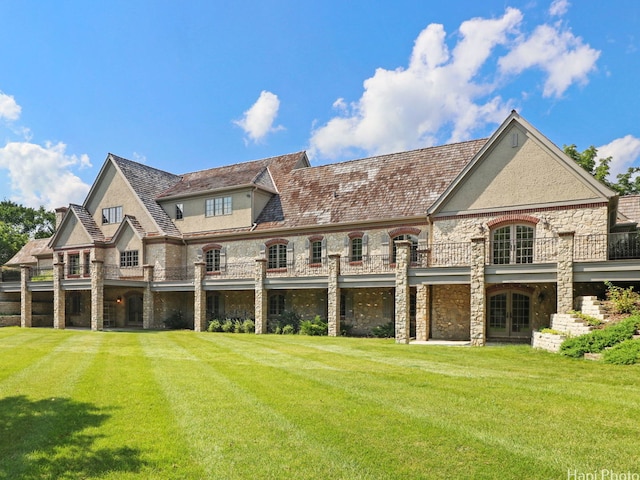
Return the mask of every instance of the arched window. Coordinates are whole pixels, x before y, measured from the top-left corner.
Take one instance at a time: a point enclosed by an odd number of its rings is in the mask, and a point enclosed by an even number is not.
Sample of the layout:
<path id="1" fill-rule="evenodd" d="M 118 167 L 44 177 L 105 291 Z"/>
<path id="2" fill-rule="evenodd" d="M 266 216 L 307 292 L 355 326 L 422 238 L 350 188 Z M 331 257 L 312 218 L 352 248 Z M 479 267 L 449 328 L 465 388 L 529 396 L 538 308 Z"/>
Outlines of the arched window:
<path id="1" fill-rule="evenodd" d="M 206 273 L 220 272 L 221 268 L 221 250 L 218 248 L 212 248 L 205 251 L 205 269 Z"/>
<path id="2" fill-rule="evenodd" d="M 284 244 L 276 244 L 268 247 L 268 263 L 267 267 L 270 269 L 287 268 L 287 259 L 286 255 L 287 251 L 287 246 Z"/>
<path id="3" fill-rule="evenodd" d="M 277 316 L 281 315 L 285 310 L 285 295 L 281 293 L 274 294 L 269 296 L 268 303 L 268 316 Z"/>
<path id="4" fill-rule="evenodd" d="M 418 238 L 416 235 L 408 234 L 401 234 L 396 236 L 391 239 L 392 250 L 391 255 L 391 263 L 396 263 L 397 249 L 396 241 L 400 241 L 405 240 L 411 241 L 410 254 L 410 262 L 415 263 L 418 261 Z"/>
<path id="5" fill-rule="evenodd" d="M 363 232 L 353 232 L 348 235 L 348 256 L 350 262 L 361 262 L 366 255 L 367 241 L 367 235 Z"/>
<path id="6" fill-rule="evenodd" d="M 493 230 L 491 234 L 492 248 L 492 264 L 518 264 L 533 263 L 534 253 L 534 236 L 535 230 L 533 226 L 522 224 L 513 224 L 500 227 Z"/>

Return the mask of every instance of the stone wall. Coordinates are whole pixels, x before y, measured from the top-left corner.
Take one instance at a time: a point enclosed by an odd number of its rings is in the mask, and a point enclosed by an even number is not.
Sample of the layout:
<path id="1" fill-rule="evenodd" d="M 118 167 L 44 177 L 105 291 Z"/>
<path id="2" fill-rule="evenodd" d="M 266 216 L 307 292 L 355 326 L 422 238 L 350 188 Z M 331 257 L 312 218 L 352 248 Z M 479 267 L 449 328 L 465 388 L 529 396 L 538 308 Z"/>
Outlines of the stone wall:
<path id="1" fill-rule="evenodd" d="M 434 285 L 432 288 L 432 299 L 431 306 L 432 310 L 431 321 L 431 338 L 441 340 L 470 340 L 470 289 L 469 285 Z"/>
<path id="2" fill-rule="evenodd" d="M 531 212 L 527 211 L 526 215 L 534 217 L 540 220 L 535 227 L 535 238 L 542 238 L 556 237 L 560 231 L 574 231 L 576 235 L 599 234 L 606 234 L 608 230 L 607 206 L 599 207 L 568 208 L 563 210 L 543 209 Z M 433 231 L 433 242 L 469 242 L 472 238 L 482 235 L 488 238 L 488 230 L 487 223 L 504 215 L 487 215 L 468 218 L 439 220 L 435 219 Z"/>
<path id="3" fill-rule="evenodd" d="M 342 325 L 352 325 L 352 335 L 363 335 L 367 336 L 371 334 L 374 327 L 386 324 L 394 320 L 393 311 L 395 298 L 393 289 L 372 289 L 341 289 L 341 293 L 345 295 L 346 300 L 345 309 L 346 316 L 342 323 Z"/>
<path id="4" fill-rule="evenodd" d="M 534 332 L 532 339 L 532 347 L 534 348 L 541 349 L 556 353 L 559 352 L 561 344 L 568 337 L 562 335 L 547 333 Z"/>

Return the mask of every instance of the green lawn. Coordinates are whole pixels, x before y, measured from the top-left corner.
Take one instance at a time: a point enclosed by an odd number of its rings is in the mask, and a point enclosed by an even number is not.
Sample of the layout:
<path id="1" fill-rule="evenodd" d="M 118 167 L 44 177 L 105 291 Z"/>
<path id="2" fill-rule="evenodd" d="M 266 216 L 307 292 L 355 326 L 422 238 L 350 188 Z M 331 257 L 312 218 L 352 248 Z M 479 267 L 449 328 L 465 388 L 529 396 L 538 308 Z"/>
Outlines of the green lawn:
<path id="1" fill-rule="evenodd" d="M 0 330 L 0 479 L 86 479 L 90 478 L 209 479 L 263 479 L 274 478 L 317 479 L 467 478 L 526 479 L 565 479 L 605 469 L 611 472 L 640 474 L 640 366 L 622 367 L 566 358 L 520 346 L 478 348 L 396 345 L 392 340 L 181 332 L 101 332 L 6 328 Z"/>

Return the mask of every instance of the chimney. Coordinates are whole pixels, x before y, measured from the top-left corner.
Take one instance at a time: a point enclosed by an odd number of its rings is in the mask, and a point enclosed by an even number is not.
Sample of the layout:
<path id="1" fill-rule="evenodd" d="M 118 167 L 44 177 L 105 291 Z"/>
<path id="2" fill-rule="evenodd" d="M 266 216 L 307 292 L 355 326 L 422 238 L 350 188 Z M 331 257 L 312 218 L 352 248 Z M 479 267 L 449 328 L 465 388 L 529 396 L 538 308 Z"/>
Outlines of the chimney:
<path id="1" fill-rule="evenodd" d="M 67 207 L 60 207 L 55 209 L 55 230 L 57 231 L 68 209 Z"/>

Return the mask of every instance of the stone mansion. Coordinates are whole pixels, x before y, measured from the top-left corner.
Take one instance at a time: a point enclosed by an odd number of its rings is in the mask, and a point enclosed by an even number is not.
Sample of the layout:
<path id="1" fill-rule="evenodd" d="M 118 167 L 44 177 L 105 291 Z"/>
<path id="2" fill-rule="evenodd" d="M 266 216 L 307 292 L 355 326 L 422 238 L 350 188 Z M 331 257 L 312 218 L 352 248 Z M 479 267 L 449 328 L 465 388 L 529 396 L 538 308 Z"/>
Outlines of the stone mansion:
<path id="1" fill-rule="evenodd" d="M 640 218 L 640 197 L 621 197 L 587 173 L 514 110 L 489 138 L 314 167 L 301 152 L 178 175 L 109 154 L 83 203 L 58 209 L 56 232 L 50 239 L 30 241 L 2 270 L 0 304 L 5 311 L 15 306 L 15 323 L 23 326 L 86 327 L 95 330 L 111 327 L 163 328 L 164 320 L 179 313 L 198 331 L 205 330 L 210 319 L 255 318 L 256 334 L 267 333 L 270 322 L 289 310 L 305 318 L 321 317 L 329 322 L 329 335 L 339 335 L 347 324 L 354 335 L 369 335 L 373 327 L 394 322 L 396 342 L 436 339 L 465 340 L 480 346 L 488 340 L 529 341 L 533 331 L 549 325 L 550 314 L 572 311 L 577 295 L 602 293 L 602 281 L 640 282 L 640 261 L 636 246 L 636 223 Z"/>

